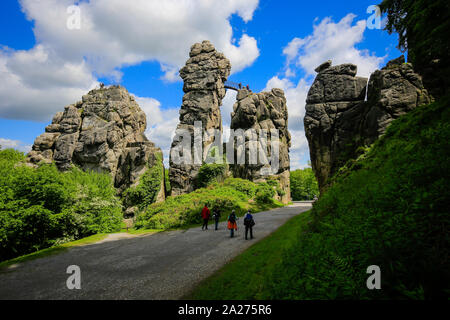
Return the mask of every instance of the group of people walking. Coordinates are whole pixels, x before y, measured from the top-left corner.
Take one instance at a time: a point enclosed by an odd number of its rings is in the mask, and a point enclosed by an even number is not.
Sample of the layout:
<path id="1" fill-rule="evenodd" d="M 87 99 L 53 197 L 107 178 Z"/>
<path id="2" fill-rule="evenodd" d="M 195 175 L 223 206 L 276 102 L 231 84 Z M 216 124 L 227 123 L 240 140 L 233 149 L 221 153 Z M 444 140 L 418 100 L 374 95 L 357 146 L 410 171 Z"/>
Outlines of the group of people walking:
<path id="1" fill-rule="evenodd" d="M 250 239 L 253 239 L 253 227 L 255 224 L 253 217 L 249 209 L 244 217 L 245 235 L 245 239 L 248 240 L 248 235 L 250 232 Z M 236 215 L 233 209 L 231 213 L 228 217 L 227 222 L 227 227 L 230 232 L 230 237 L 233 238 L 234 236 L 234 232 L 238 230 L 237 222 L 239 219 Z M 201 214 L 203 221 L 202 230 L 208 230 L 208 223 L 211 216 L 211 212 L 210 211 L 206 203 L 202 210 Z M 212 217 L 215 222 L 215 230 L 218 230 L 218 226 L 221 216 L 220 212 L 216 209 Z"/>

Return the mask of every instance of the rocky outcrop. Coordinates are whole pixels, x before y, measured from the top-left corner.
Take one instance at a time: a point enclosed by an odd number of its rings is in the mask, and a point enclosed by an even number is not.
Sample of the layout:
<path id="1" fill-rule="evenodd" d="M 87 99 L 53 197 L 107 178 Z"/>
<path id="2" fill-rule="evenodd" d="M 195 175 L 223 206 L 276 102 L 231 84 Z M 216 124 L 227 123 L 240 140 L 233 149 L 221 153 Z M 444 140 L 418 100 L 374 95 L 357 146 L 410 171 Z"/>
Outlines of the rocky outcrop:
<path id="1" fill-rule="evenodd" d="M 273 89 L 269 92 L 253 93 L 245 89 L 238 90 L 237 101 L 233 108 L 231 123 L 231 129 L 236 130 L 241 129 L 247 133 L 245 139 L 245 163 L 239 165 L 239 153 L 243 149 L 239 147 L 238 139 L 233 140 L 235 158 L 231 167 L 232 172 L 234 177 L 238 177 L 256 182 L 265 182 L 269 180 L 276 180 L 278 183 L 282 192 L 277 195 L 278 199 L 285 203 L 290 201 L 290 171 L 289 150 L 291 143 L 291 138 L 288 128 L 288 113 L 285 96 L 283 90 L 279 89 Z M 250 149 L 251 140 L 255 141 L 259 149 Z M 271 136 L 271 130 L 275 130 L 278 136 Z M 276 154 L 275 156 L 272 152 L 272 147 Z M 254 156 L 256 161 L 250 160 Z M 261 139 L 264 135 L 268 138 Z M 274 147 L 276 142 L 279 147 Z M 253 156 L 249 153 L 253 151 Z M 227 146 L 227 153 L 229 149 Z"/>
<path id="2" fill-rule="evenodd" d="M 224 84 L 230 73 L 231 65 L 228 59 L 221 53 L 217 51 L 209 41 L 204 41 L 201 43 L 197 43 L 192 46 L 190 52 L 190 57 L 187 61 L 185 66 L 180 70 L 180 75 L 184 82 L 183 89 L 185 93 L 180 111 L 180 121 L 177 127 L 177 131 L 186 130 L 192 138 L 191 141 L 191 152 L 194 142 L 194 126 L 195 122 L 201 122 L 202 126 L 201 133 L 211 129 L 217 129 L 222 131 L 222 122 L 220 110 L 221 104 L 226 92 Z M 177 195 L 190 192 L 194 190 L 194 185 L 201 163 L 214 139 L 203 139 L 202 146 L 203 151 L 201 156 L 200 163 L 196 162 L 192 155 L 191 161 L 175 161 L 174 154 L 182 155 L 181 147 L 182 141 L 182 137 L 176 136 L 171 146 L 170 163 L 169 175 L 172 191 L 172 195 Z"/>
<path id="3" fill-rule="evenodd" d="M 67 106 L 63 112 L 58 112 L 54 117 L 51 124 L 45 128 L 45 132 L 36 139 L 28 158 L 30 162 L 36 164 L 40 162 L 50 163 L 54 161 L 60 170 L 66 170 L 76 165 L 84 170 L 92 170 L 98 172 L 109 172 L 113 178 L 115 186 L 121 191 L 138 183 L 141 176 L 158 162 L 162 162 L 162 151 L 146 138 L 144 134 L 146 127 L 146 116 L 134 99 L 125 88 L 119 86 L 103 87 L 102 88 L 93 90 L 84 96 L 80 102 Z M 164 184 L 162 180 L 159 200 L 164 200 Z"/>
<path id="4" fill-rule="evenodd" d="M 364 116 L 361 128 L 363 143 L 366 145 L 373 143 L 380 136 L 385 133 L 387 126 L 395 119 L 405 114 L 418 106 L 431 103 L 431 98 L 423 85 L 421 76 L 414 72 L 413 66 L 409 63 L 405 63 L 404 57 L 402 56 L 387 63 L 386 67 L 376 71 L 372 74 L 368 85 L 367 102 L 365 105 Z"/>
<path id="5" fill-rule="evenodd" d="M 418 106 L 430 102 L 430 98 L 422 83 L 420 76 L 415 73 L 411 64 L 404 63 L 404 58 L 400 57 L 388 63 L 386 67 L 373 73 L 368 83 L 366 78 L 356 77 L 357 67 L 351 64 L 345 64 L 337 66 L 331 66 L 331 60 L 316 68 L 317 76 L 309 91 L 306 103 L 306 114 L 304 120 L 305 131 L 309 144 L 312 167 L 318 180 L 321 192 L 327 185 L 329 180 L 346 161 L 356 157 L 358 147 L 371 144 L 383 134 L 390 122 Z"/>

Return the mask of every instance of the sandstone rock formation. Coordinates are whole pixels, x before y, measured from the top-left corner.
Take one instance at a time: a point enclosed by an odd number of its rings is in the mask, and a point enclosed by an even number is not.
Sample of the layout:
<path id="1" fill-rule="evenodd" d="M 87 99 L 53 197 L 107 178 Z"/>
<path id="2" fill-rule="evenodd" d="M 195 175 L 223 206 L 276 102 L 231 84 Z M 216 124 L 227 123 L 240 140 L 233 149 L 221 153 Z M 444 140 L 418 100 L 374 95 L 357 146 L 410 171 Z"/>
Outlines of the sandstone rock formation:
<path id="1" fill-rule="evenodd" d="M 194 123 L 198 121 L 202 122 L 202 131 L 204 132 L 210 129 L 215 129 L 222 130 L 222 123 L 220 109 L 221 104 L 226 92 L 224 84 L 230 73 L 231 65 L 228 59 L 221 53 L 216 51 L 213 45 L 208 40 L 201 43 L 197 43 L 192 46 L 190 52 L 190 57 L 183 68 L 180 71 L 180 75 L 184 82 L 183 89 L 185 93 L 180 111 L 180 121 L 176 130 L 186 129 L 192 137 L 191 146 L 194 144 Z M 182 153 L 180 149 L 182 138 L 176 136 L 171 147 L 169 176 L 172 190 L 172 195 L 177 195 L 190 192 L 194 190 L 194 183 L 201 165 L 201 158 L 200 163 L 194 163 L 194 157 L 190 163 L 175 163 L 173 156 L 174 153 Z M 203 159 L 214 138 L 202 141 Z"/>
<path id="2" fill-rule="evenodd" d="M 308 93 L 304 123 L 306 135 L 309 143 L 311 163 L 319 183 L 320 190 L 323 191 L 329 180 L 346 161 L 356 156 L 358 147 L 371 144 L 383 134 L 390 122 L 418 106 L 430 102 L 430 98 L 422 83 L 420 76 L 415 73 L 411 64 L 404 63 L 404 58 L 400 57 L 388 63 L 386 67 L 373 73 L 368 83 L 366 78 L 356 77 L 357 67 L 351 64 L 345 64 L 337 66 L 331 66 L 330 60 L 315 69 L 318 74 Z"/>
<path id="3" fill-rule="evenodd" d="M 146 116 L 134 99 L 125 88 L 119 86 L 103 87 L 93 90 L 82 97 L 82 101 L 72 105 L 66 106 L 64 112 L 58 112 L 54 117 L 51 124 L 45 128 L 45 132 L 36 139 L 28 158 L 30 162 L 36 164 L 42 161 L 48 163 L 54 161 L 60 170 L 67 170 L 74 164 L 85 170 L 92 170 L 98 172 L 109 172 L 113 178 L 115 186 L 121 191 L 132 185 L 137 184 L 141 176 L 158 162 L 162 162 L 162 151 L 146 138 L 144 134 L 146 127 Z M 164 184 L 162 180 L 158 200 L 164 200 L 165 194 Z"/>
<path id="4" fill-rule="evenodd" d="M 234 142 L 234 163 L 231 167 L 234 177 L 238 177 L 250 180 L 256 182 L 264 182 L 268 180 L 276 180 L 279 184 L 283 194 L 277 196 L 279 200 L 285 203 L 290 202 L 290 172 L 289 149 L 291 145 L 291 138 L 288 128 L 288 113 L 285 96 L 283 90 L 279 89 L 273 89 L 269 92 L 253 93 L 245 89 L 238 90 L 237 101 L 233 108 L 231 124 L 230 128 L 234 130 L 241 129 L 247 132 L 245 144 L 245 164 L 239 164 L 238 159 L 240 150 L 237 138 Z M 258 155 L 257 161 L 251 161 L 250 146 L 252 137 L 256 141 L 261 150 L 266 150 L 267 160 L 264 162 L 264 156 L 259 152 L 254 149 L 254 156 Z M 275 158 L 272 158 L 272 150 L 276 141 L 278 144 L 278 154 Z M 278 131 L 278 137 L 272 137 L 270 131 L 274 129 Z M 257 140 L 262 136 L 267 136 L 267 143 L 263 140 Z M 272 159 L 278 163 L 268 163 Z M 248 129 L 254 129 L 254 132 Z"/>

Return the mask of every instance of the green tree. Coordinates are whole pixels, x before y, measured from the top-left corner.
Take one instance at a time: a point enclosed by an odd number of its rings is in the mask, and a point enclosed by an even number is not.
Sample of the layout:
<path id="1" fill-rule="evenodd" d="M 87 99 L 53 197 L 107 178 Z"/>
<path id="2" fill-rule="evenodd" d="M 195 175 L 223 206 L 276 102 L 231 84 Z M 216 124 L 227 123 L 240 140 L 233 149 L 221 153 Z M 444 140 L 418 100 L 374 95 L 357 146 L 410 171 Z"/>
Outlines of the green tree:
<path id="1" fill-rule="evenodd" d="M 290 172 L 290 180 L 291 196 L 294 201 L 310 200 L 319 195 L 318 183 L 313 171 L 311 168 L 304 168 L 306 169 L 301 169 Z"/>
<path id="2" fill-rule="evenodd" d="M 396 32 L 399 37 L 399 50 L 408 51 L 408 61 L 412 63 L 417 71 L 424 77 L 425 86 L 437 97 L 441 96 L 445 93 L 449 86 L 449 81 L 447 76 L 449 73 L 449 46 L 448 35 L 450 31 L 450 2 L 446 0 L 384 0 L 380 5 L 381 12 L 387 14 L 387 23 L 385 28 L 390 34 Z"/>
<path id="3" fill-rule="evenodd" d="M 116 195 L 110 175 L 83 171 L 75 168 L 64 173 L 59 172 L 55 165 L 42 165 L 36 168 L 29 167 L 25 163 L 25 155 L 21 152 L 10 149 L 0 150 L 0 261 L 12 258 L 51 246 L 56 243 L 60 243 L 78 239 L 95 233 L 116 231 L 120 230 L 122 215 L 120 202 Z"/>

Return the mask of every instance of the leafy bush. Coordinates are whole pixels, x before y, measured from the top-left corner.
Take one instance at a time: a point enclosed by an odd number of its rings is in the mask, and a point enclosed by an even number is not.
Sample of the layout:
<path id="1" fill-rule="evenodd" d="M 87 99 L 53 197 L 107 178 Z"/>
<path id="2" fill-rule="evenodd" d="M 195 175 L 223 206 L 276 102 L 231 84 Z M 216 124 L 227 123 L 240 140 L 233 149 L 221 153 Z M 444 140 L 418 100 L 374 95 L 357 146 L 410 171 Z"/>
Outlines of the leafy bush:
<path id="1" fill-rule="evenodd" d="M 273 203 L 274 199 L 273 198 L 275 195 L 275 191 L 273 187 L 266 183 L 259 183 L 257 188 L 256 195 L 256 201 L 263 204 L 268 204 Z"/>
<path id="2" fill-rule="evenodd" d="M 225 178 L 227 167 L 226 163 L 219 164 L 213 163 L 215 164 L 204 164 L 200 167 L 196 181 L 196 188 L 203 188 L 214 182 L 222 182 Z"/>
<path id="3" fill-rule="evenodd" d="M 129 188 L 122 194 L 124 206 L 127 207 L 132 207 L 137 206 L 140 210 L 144 209 L 151 204 L 155 202 L 160 191 L 162 186 L 161 183 L 164 183 L 164 179 L 166 179 L 164 169 L 161 161 L 156 161 L 156 164 L 152 167 L 148 168 L 147 170 L 141 178 L 137 186 L 133 186 Z"/>
<path id="4" fill-rule="evenodd" d="M 245 194 L 248 198 L 253 198 L 256 194 L 257 189 L 258 185 L 248 180 L 236 178 L 229 178 L 224 181 L 223 185 Z"/>
<path id="5" fill-rule="evenodd" d="M 450 268 L 448 257 L 450 253 L 450 217 L 448 213 L 450 181 L 450 110 L 448 106 L 450 99 L 446 99 L 441 102 L 418 108 L 392 123 L 383 137 L 359 160 L 352 165 L 352 170 L 344 170 L 313 208 L 312 214 L 314 219 L 308 230 L 299 234 L 295 245 L 285 251 L 282 261 L 265 284 L 273 299 L 337 299 L 347 298 L 370 299 L 414 299 L 449 298 Z M 368 290 L 366 286 L 367 275 L 366 270 L 369 265 L 378 265 L 381 269 L 381 290 Z"/>
<path id="6" fill-rule="evenodd" d="M 105 174 L 87 173 L 77 169 L 73 169 L 65 173 L 60 173 L 54 165 L 42 165 L 37 168 L 32 168 L 24 164 L 25 157 L 23 153 L 13 150 L 0 150 L 0 257 L 1 261 L 48 247 L 54 244 L 87 236 L 100 232 L 109 232 L 118 230 L 122 219 L 121 206 L 109 175 Z"/>

